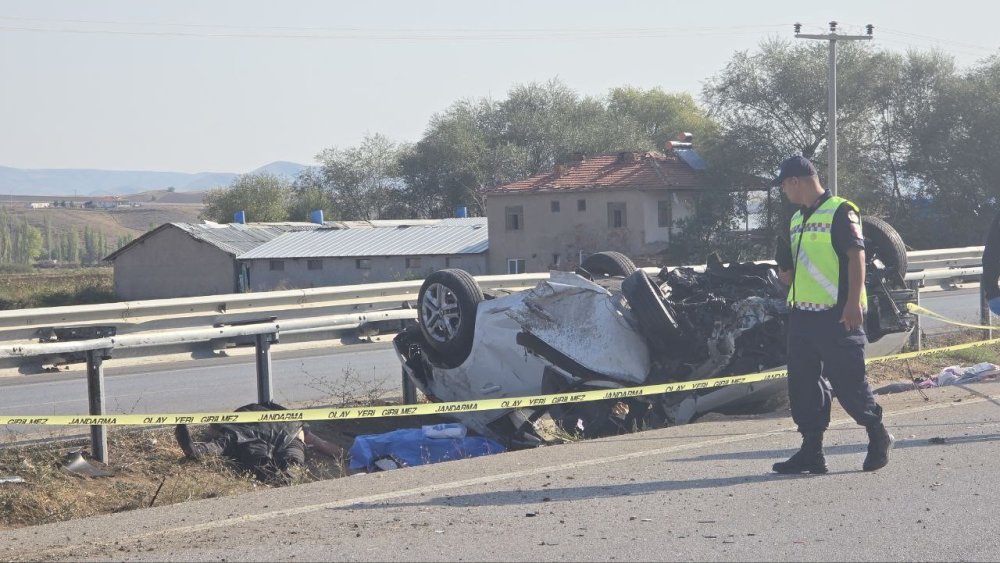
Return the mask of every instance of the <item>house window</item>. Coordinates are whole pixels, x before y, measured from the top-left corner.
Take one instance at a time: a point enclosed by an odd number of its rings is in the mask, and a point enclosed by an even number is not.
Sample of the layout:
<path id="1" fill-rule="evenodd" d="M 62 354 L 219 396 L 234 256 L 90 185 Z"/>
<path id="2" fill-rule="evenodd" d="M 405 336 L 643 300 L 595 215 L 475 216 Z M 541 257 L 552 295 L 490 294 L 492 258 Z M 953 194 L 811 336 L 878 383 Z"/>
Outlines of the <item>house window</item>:
<path id="1" fill-rule="evenodd" d="M 523 229 L 523 206 L 509 206 L 505 208 L 506 210 L 506 230 L 519 230 Z"/>
<path id="2" fill-rule="evenodd" d="M 507 266 L 508 274 L 520 274 L 525 273 L 526 269 L 526 264 L 525 259 L 507 259 Z"/>
<path id="3" fill-rule="evenodd" d="M 371 269 L 370 263 L 370 259 L 366 258 L 356 259 L 356 269 Z"/>
<path id="4" fill-rule="evenodd" d="M 608 228 L 624 228 L 627 226 L 626 215 L 626 204 L 623 202 L 608 202 Z"/>
<path id="5" fill-rule="evenodd" d="M 269 267 L 270 271 L 284 271 L 284 260 L 269 260 Z"/>
<path id="6" fill-rule="evenodd" d="M 579 199 L 577 202 L 577 207 L 578 211 L 586 211 L 586 200 L 584 199 Z"/>
<path id="7" fill-rule="evenodd" d="M 553 267 L 559 267 L 560 265 L 560 254 L 556 253 L 554 255 L 553 253 L 552 261 Z"/>
<path id="8" fill-rule="evenodd" d="M 556 213 L 560 212 L 560 202 L 558 201 L 551 201 L 550 204 L 550 208 L 551 212 Z"/>
<path id="9" fill-rule="evenodd" d="M 418 257 L 407 257 L 405 260 L 405 265 L 407 269 L 420 268 L 421 264 L 421 259 Z"/>
<path id="10" fill-rule="evenodd" d="M 672 228 L 672 204 L 670 198 L 658 201 L 658 227 L 663 228 Z"/>
<path id="11" fill-rule="evenodd" d="M 320 259 L 309 259 L 307 262 L 307 266 L 308 270 L 323 270 L 323 261 Z"/>

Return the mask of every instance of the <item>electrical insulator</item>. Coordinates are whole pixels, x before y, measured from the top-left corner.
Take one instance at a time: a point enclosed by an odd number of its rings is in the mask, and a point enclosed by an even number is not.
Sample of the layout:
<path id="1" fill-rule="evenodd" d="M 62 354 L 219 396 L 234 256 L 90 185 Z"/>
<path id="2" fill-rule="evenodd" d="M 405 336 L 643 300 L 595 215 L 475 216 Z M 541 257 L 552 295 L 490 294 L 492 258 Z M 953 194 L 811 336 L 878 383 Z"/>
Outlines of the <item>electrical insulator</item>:
<path id="1" fill-rule="evenodd" d="M 838 21 L 833 21 L 829 22 L 829 24 L 830 29 L 831 33 L 835 33 L 838 25 Z"/>
<path id="2" fill-rule="evenodd" d="M 870 36 L 874 35 L 873 34 L 874 27 L 872 24 L 868 24 L 864 27 L 866 27 L 867 33 Z"/>
<path id="3" fill-rule="evenodd" d="M 801 31 L 802 24 L 800 23 L 795 23 L 794 26 L 794 32 L 798 35 Z"/>

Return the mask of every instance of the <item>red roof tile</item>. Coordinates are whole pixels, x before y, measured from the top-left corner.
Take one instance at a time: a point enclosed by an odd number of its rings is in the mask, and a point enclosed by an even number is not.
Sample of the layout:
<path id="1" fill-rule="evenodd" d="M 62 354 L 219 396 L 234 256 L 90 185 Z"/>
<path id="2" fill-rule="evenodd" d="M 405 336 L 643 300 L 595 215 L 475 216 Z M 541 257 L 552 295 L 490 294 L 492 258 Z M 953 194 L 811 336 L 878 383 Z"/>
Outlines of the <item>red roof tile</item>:
<path id="1" fill-rule="evenodd" d="M 624 152 L 589 156 L 581 161 L 573 161 L 559 165 L 555 169 L 497 187 L 492 191 L 496 193 L 593 189 L 701 189 L 705 187 L 702 181 L 702 176 L 676 155 L 667 155 L 657 152 Z"/>

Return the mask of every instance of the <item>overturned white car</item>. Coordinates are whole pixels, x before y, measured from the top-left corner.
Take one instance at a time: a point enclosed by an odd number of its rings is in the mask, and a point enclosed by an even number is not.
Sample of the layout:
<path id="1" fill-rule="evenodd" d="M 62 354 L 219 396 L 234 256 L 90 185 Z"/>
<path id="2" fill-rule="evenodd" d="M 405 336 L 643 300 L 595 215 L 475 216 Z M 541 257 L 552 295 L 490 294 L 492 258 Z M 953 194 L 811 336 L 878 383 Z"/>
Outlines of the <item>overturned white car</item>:
<path id="1" fill-rule="evenodd" d="M 576 273 L 556 272 L 532 289 L 502 296 L 485 295 L 474 279 L 462 270 L 441 270 L 427 277 L 418 296 L 418 324 L 401 332 L 393 341 L 405 373 L 431 401 L 458 401 L 526 396 L 594 389 L 609 389 L 758 372 L 785 365 L 786 288 L 779 282 L 773 263 L 722 264 L 713 255 L 704 269 L 685 268 L 663 269 L 654 277 L 635 267 L 625 255 L 609 252 L 591 255 Z M 547 412 L 565 431 L 591 437 L 688 422 L 705 412 L 759 412 L 775 408 L 787 397 L 784 379 L 696 391 L 553 406 L 542 409 L 497 410 L 453 414 L 473 430 L 515 446 L 538 443 L 532 422 Z M 915 299 L 914 292 L 905 288 L 906 254 L 899 236 L 886 223 L 866 217 L 869 308 L 866 320 L 870 357 L 901 350 L 913 325 L 904 304 Z"/>

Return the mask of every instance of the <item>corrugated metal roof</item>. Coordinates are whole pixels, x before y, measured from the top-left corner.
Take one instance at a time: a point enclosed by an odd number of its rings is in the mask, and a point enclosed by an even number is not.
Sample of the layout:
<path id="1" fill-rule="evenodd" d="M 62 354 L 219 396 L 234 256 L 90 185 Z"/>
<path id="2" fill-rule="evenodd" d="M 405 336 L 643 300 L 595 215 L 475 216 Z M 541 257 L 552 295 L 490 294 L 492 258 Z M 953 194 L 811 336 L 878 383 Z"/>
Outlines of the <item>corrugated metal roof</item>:
<path id="1" fill-rule="evenodd" d="M 278 237 L 289 232 L 314 230 L 322 227 L 313 223 L 297 223 L 290 222 L 286 223 L 226 224 L 209 223 L 199 224 L 173 223 L 173 225 L 184 230 L 197 239 L 213 245 L 228 253 L 236 255 L 249 251 Z"/>
<path id="2" fill-rule="evenodd" d="M 404 227 L 379 227 L 367 229 L 322 229 L 304 232 L 287 233 L 238 256 L 239 259 L 271 259 L 304 258 L 433 255 L 464 254 L 479 254 L 488 250 L 488 230 L 485 218 L 456 219 L 457 224 L 451 220 L 444 220 L 435 225 L 424 225 Z"/>

